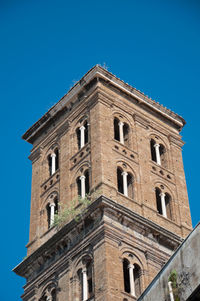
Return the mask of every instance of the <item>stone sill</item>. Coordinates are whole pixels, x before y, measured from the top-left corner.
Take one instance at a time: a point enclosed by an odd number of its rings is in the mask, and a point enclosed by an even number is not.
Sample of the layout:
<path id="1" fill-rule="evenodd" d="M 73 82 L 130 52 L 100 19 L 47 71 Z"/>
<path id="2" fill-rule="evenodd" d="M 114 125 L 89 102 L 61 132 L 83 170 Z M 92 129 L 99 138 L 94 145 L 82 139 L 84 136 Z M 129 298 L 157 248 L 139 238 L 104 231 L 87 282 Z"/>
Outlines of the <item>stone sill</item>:
<path id="1" fill-rule="evenodd" d="M 130 300 L 137 300 L 138 298 L 131 295 L 130 294 L 130 293 L 125 292 L 121 292 L 124 297 L 129 301 Z"/>

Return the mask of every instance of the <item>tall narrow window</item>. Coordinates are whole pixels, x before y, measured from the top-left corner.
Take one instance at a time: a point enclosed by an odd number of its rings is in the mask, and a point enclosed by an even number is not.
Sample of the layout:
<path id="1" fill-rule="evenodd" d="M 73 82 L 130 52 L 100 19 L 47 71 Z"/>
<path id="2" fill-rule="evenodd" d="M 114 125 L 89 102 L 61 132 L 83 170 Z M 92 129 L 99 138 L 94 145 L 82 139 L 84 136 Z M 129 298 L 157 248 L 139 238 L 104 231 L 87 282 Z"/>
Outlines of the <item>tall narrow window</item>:
<path id="1" fill-rule="evenodd" d="M 117 168 L 117 179 L 118 191 L 121 193 L 123 193 L 123 181 L 122 170 L 119 168 Z"/>
<path id="2" fill-rule="evenodd" d="M 49 228 L 54 225 L 54 220 L 55 214 L 57 214 L 59 209 L 58 206 L 59 206 L 58 202 L 58 198 L 56 196 L 55 199 L 51 201 L 51 202 L 47 204 L 46 208 L 47 214 L 47 218 L 48 228 Z"/>
<path id="3" fill-rule="evenodd" d="M 160 155 L 161 165 L 166 168 L 167 168 L 167 164 L 166 151 L 165 147 L 161 144 L 160 145 L 160 149 L 159 147 Z"/>
<path id="4" fill-rule="evenodd" d="M 53 153 L 52 153 L 47 157 L 49 169 L 49 175 L 52 176 L 59 168 L 59 150 L 57 149 L 55 149 Z"/>
<path id="5" fill-rule="evenodd" d="M 129 146 L 130 141 L 129 134 L 129 128 L 128 124 L 121 121 L 117 118 L 114 118 L 114 139 L 119 141 L 121 143 L 127 146 Z"/>
<path id="6" fill-rule="evenodd" d="M 139 297 L 141 294 L 141 271 L 140 267 L 136 264 L 134 264 L 134 279 L 135 289 L 135 293 L 136 297 Z"/>
<path id="7" fill-rule="evenodd" d="M 77 184 L 77 188 L 78 194 L 81 198 L 85 198 L 86 194 L 89 194 L 90 190 L 89 177 L 89 172 L 90 171 L 86 170 L 83 175 L 82 175 L 76 179 Z"/>
<path id="8" fill-rule="evenodd" d="M 130 143 L 129 139 L 130 141 L 129 134 L 129 128 L 128 124 L 124 123 L 123 129 L 124 143 L 126 146 L 129 146 Z"/>
<path id="9" fill-rule="evenodd" d="M 133 199 L 134 197 L 133 182 L 133 177 L 129 172 L 127 178 L 128 193 L 128 197 L 129 197 Z"/>
<path id="10" fill-rule="evenodd" d="M 85 128 L 85 133 L 84 131 L 85 137 L 85 144 L 87 144 L 89 140 L 89 134 L 88 127 L 88 123 L 86 120 L 83 125 Z"/>
<path id="11" fill-rule="evenodd" d="M 120 168 L 117 168 L 117 179 L 118 191 L 128 197 L 133 198 L 134 198 L 134 193 L 133 180 L 133 176 L 131 174 L 124 171 Z"/>
<path id="12" fill-rule="evenodd" d="M 59 168 L 59 152 L 57 148 L 55 151 L 56 158 L 55 161 L 55 170 L 57 171 Z"/>
<path id="13" fill-rule="evenodd" d="M 92 261 L 90 261 L 86 264 L 87 265 L 78 271 L 79 284 L 81 300 L 84 301 L 85 301 L 92 297 L 93 295 L 93 282 L 92 265 Z"/>
<path id="14" fill-rule="evenodd" d="M 51 210 L 49 204 L 49 202 L 46 207 L 47 216 L 48 230 L 50 228 L 51 224 Z"/>
<path id="15" fill-rule="evenodd" d="M 114 119 L 114 139 L 120 141 L 119 132 L 119 119 L 115 118 Z"/>
<path id="16" fill-rule="evenodd" d="M 92 265 L 92 261 L 91 261 L 87 264 L 86 268 L 87 270 L 87 274 L 88 290 L 88 296 L 90 299 L 93 295 L 93 272 Z"/>
<path id="17" fill-rule="evenodd" d="M 171 196 L 167 193 L 165 194 L 165 198 L 166 210 L 167 218 L 172 219 L 171 204 Z"/>
<path id="18" fill-rule="evenodd" d="M 77 127 L 76 133 L 77 137 L 77 141 L 78 149 L 80 149 L 86 145 L 84 144 L 87 144 L 89 140 L 89 138 L 88 123 L 86 120 L 78 129 Z"/>
<path id="19" fill-rule="evenodd" d="M 161 197 L 160 196 L 161 190 L 158 188 L 155 189 L 156 198 L 157 210 L 159 214 L 162 214 Z"/>
<path id="20" fill-rule="evenodd" d="M 128 293 L 130 293 L 130 280 L 128 267 L 129 265 L 129 261 L 126 259 L 124 259 L 123 262 L 123 268 L 124 284 L 124 291 Z"/>
<path id="21" fill-rule="evenodd" d="M 90 190 L 89 179 L 89 171 L 87 171 L 89 170 L 85 171 L 84 176 L 85 174 L 85 190 L 86 194 L 89 194 Z"/>
<path id="22" fill-rule="evenodd" d="M 154 145 L 157 143 L 152 139 L 150 141 L 151 155 L 151 157 L 152 161 L 157 162 L 156 157 L 156 153 Z"/>
<path id="23" fill-rule="evenodd" d="M 172 219 L 171 204 L 171 196 L 167 193 L 162 192 L 159 188 L 156 188 L 155 192 L 156 196 L 156 200 L 158 213 L 162 215 L 167 218 Z"/>

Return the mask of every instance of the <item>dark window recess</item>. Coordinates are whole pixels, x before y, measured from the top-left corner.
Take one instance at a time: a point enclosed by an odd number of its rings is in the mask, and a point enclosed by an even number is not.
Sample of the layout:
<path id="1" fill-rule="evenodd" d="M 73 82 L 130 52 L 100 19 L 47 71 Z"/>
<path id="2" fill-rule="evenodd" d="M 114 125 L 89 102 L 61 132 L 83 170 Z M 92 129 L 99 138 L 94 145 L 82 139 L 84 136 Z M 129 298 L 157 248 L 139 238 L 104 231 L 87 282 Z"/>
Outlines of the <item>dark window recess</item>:
<path id="1" fill-rule="evenodd" d="M 119 120 L 116 118 L 114 118 L 114 139 L 119 141 L 120 140 L 119 133 L 119 126 L 118 123 L 119 125 Z"/>
<path id="2" fill-rule="evenodd" d="M 123 130 L 124 140 L 124 144 L 127 146 L 129 146 L 129 139 L 130 141 L 129 136 L 129 128 L 128 124 L 124 123 Z"/>
<path id="3" fill-rule="evenodd" d="M 78 149 L 80 149 L 81 143 L 80 145 L 81 141 L 81 137 L 80 130 L 79 128 L 76 129 L 77 141 Z"/>
<path id="4" fill-rule="evenodd" d="M 55 151 L 56 159 L 56 163 L 55 161 L 56 164 L 55 169 L 58 170 L 59 168 L 59 152 L 57 148 Z"/>
<path id="5" fill-rule="evenodd" d="M 128 293 L 130 293 L 130 280 L 128 267 L 129 263 L 130 262 L 126 259 L 124 259 L 123 262 L 123 268 L 124 284 L 124 291 Z"/>
<path id="6" fill-rule="evenodd" d="M 128 173 L 127 179 L 128 193 L 128 197 L 129 197 L 133 199 L 134 197 L 133 181 L 133 176 L 132 175 Z"/>
<path id="7" fill-rule="evenodd" d="M 48 230 L 50 228 L 51 216 L 51 210 L 49 204 L 49 202 L 46 207 L 47 215 L 47 216 Z"/>
<path id="8" fill-rule="evenodd" d="M 167 192 L 165 195 L 165 202 L 166 206 L 167 218 L 172 219 L 171 204 L 171 197 Z"/>
<path id="9" fill-rule="evenodd" d="M 136 297 L 139 297 L 141 294 L 141 271 L 140 267 L 136 264 L 134 264 L 134 277 L 135 291 Z"/>
<path id="10" fill-rule="evenodd" d="M 85 137 L 85 144 L 87 144 L 89 140 L 89 136 L 88 127 L 88 123 L 86 120 L 83 125 L 84 125 L 85 129 L 85 133 L 84 131 Z"/>
<path id="11" fill-rule="evenodd" d="M 118 191 L 121 193 L 123 193 L 123 181 L 122 170 L 119 168 L 117 168 L 117 179 Z"/>
<path id="12" fill-rule="evenodd" d="M 90 189 L 89 180 L 89 171 L 87 170 L 84 175 L 85 175 L 85 190 L 86 194 L 89 194 Z"/>
<path id="13" fill-rule="evenodd" d="M 151 139 L 150 144 L 151 153 L 151 157 L 152 161 L 156 162 L 156 153 L 154 145 L 156 144 L 155 140 Z"/>
<path id="14" fill-rule="evenodd" d="M 161 199 L 160 194 L 161 192 L 159 188 L 156 188 L 155 191 L 156 197 L 157 211 L 160 213 L 158 214 L 163 214 L 161 204 Z"/>
<path id="15" fill-rule="evenodd" d="M 81 181 L 79 177 L 76 179 L 77 187 L 78 196 L 81 196 Z"/>
<path id="16" fill-rule="evenodd" d="M 49 173 L 50 177 L 52 174 L 52 159 L 50 154 L 47 159 L 48 159 Z"/>
<path id="17" fill-rule="evenodd" d="M 93 293 L 93 286 L 92 271 L 92 262 L 89 262 L 87 265 L 87 274 L 88 288 L 88 292 L 89 298 L 92 297 Z"/>

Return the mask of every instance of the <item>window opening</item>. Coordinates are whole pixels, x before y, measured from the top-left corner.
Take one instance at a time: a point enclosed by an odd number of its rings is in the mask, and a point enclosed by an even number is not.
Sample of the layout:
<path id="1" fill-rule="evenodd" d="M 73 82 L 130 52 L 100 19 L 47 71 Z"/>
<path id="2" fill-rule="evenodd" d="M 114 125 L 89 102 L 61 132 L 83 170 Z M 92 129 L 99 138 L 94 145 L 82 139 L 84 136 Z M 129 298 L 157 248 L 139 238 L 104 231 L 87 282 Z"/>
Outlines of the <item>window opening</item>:
<path id="1" fill-rule="evenodd" d="M 123 190 L 123 181 L 122 170 L 119 168 L 117 168 L 117 178 L 118 190 L 120 193 L 124 193 Z"/>
<path id="2" fill-rule="evenodd" d="M 114 139 L 120 141 L 119 132 L 119 120 L 116 118 L 114 118 Z"/>
<path id="3" fill-rule="evenodd" d="M 130 293 L 130 284 L 129 269 L 128 270 L 129 261 L 126 259 L 124 259 L 123 262 L 123 268 L 124 284 L 124 291 L 128 293 Z"/>
<path id="4" fill-rule="evenodd" d="M 161 191 L 159 188 L 156 188 L 155 192 L 156 196 L 156 200 L 157 208 L 158 213 L 162 215 L 163 214 L 162 210 L 161 199 L 160 195 Z"/>
<path id="5" fill-rule="evenodd" d="M 156 157 L 156 153 L 154 145 L 156 144 L 155 140 L 151 139 L 150 142 L 151 156 L 152 161 L 157 162 Z"/>

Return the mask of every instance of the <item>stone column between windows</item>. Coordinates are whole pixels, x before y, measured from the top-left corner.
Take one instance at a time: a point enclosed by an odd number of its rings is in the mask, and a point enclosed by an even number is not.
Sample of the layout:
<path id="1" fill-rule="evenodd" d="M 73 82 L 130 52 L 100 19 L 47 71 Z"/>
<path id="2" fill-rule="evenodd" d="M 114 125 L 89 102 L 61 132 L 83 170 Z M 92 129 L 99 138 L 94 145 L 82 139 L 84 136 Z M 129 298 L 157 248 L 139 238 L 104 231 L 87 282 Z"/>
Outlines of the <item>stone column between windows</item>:
<path id="1" fill-rule="evenodd" d="M 123 181 L 123 192 L 125 196 L 128 196 L 128 192 L 127 179 L 128 173 L 124 171 L 123 173 L 122 171 Z"/>
<path id="2" fill-rule="evenodd" d="M 134 276 L 134 271 L 133 273 L 134 268 L 134 264 L 129 264 L 128 267 L 129 271 L 130 287 L 130 294 L 135 297 L 136 297 L 135 293 L 135 289 Z"/>
<path id="3" fill-rule="evenodd" d="M 162 214 L 163 216 L 167 218 L 166 206 L 165 197 L 165 193 L 163 192 L 160 193 L 161 200 Z"/>
<path id="4" fill-rule="evenodd" d="M 157 164 L 161 165 L 160 150 L 159 152 L 160 145 L 156 143 L 155 145 L 154 143 L 154 146 L 156 154 L 156 160 Z"/>
<path id="5" fill-rule="evenodd" d="M 82 269 L 83 281 L 83 301 L 86 301 L 88 298 L 88 288 L 87 275 L 87 271 L 86 267 Z"/>
<path id="6" fill-rule="evenodd" d="M 55 203 L 51 203 L 49 204 L 50 208 L 50 226 L 52 226 L 54 222 L 55 208 Z"/>
<path id="7" fill-rule="evenodd" d="M 80 148 L 84 147 L 85 143 L 85 128 L 86 127 L 82 126 L 79 128 L 80 132 Z"/>
<path id="8" fill-rule="evenodd" d="M 53 300 L 51 295 L 48 295 L 46 300 L 48 301 L 52 301 Z"/>
<path id="9" fill-rule="evenodd" d="M 55 173 L 56 169 L 56 154 L 54 153 L 52 154 L 51 155 L 52 162 L 51 167 L 51 175 L 53 175 Z"/>
<path id="10" fill-rule="evenodd" d="M 80 176 L 81 184 L 81 198 L 85 198 L 85 178 L 87 178 L 83 175 Z"/>
<path id="11" fill-rule="evenodd" d="M 124 123 L 120 121 L 118 124 L 119 126 L 119 133 L 120 143 L 124 144 L 124 138 L 123 129 Z"/>

